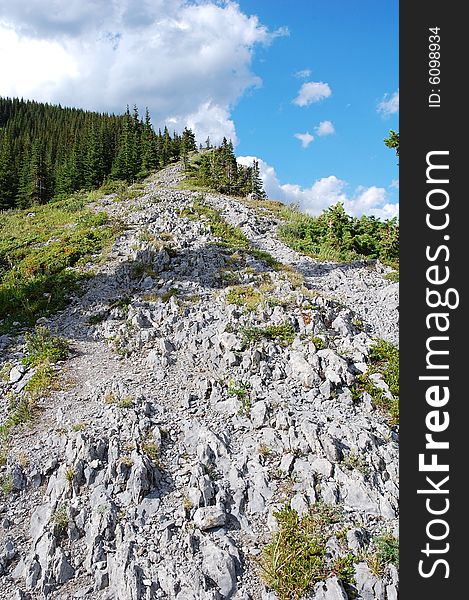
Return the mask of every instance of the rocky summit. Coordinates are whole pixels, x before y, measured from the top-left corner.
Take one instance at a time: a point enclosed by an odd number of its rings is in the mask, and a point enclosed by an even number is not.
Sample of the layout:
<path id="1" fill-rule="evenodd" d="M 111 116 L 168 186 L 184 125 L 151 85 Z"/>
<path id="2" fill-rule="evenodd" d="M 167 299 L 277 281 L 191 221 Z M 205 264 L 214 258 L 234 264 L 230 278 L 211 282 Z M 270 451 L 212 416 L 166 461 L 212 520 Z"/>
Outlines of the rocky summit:
<path id="1" fill-rule="evenodd" d="M 397 537 L 398 497 L 398 428 L 384 407 L 394 399 L 385 376 L 373 367 L 373 348 L 377 339 L 398 344 L 398 285 L 384 276 L 391 269 L 374 260 L 348 264 L 322 263 L 291 249 L 277 237 L 279 218 L 267 203 L 181 189 L 182 166 L 173 165 L 147 179 L 133 198 L 117 198 L 111 194 L 93 202 L 91 210 L 105 212 L 121 229 L 104 259 L 87 264 L 88 280 L 66 309 L 38 322 L 35 336 L 60 338 L 68 350 L 46 366 L 25 359 L 32 337 L 25 330 L 2 336 L 2 422 L 11 424 L 0 465 L 0 598 L 8 599 L 179 600 L 300 600 L 397 600 L 398 570 L 383 548 Z M 54 383 L 35 396 L 34 408 L 28 404 L 28 388 L 43 375 Z M 308 584 L 300 580 L 314 562 L 316 572 Z M 302 561 L 305 540 L 316 549 Z M 295 550 L 285 560 L 285 543 Z"/>

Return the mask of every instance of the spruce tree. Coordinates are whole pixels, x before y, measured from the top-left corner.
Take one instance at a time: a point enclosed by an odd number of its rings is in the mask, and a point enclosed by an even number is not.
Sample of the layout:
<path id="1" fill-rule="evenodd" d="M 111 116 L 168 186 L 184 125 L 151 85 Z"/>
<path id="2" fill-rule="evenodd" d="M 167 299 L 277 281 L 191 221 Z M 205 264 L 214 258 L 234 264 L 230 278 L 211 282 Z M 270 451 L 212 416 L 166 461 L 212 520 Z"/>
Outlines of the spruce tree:
<path id="1" fill-rule="evenodd" d="M 118 148 L 115 160 L 113 165 L 111 174 L 114 179 L 121 179 L 130 182 L 133 178 L 133 167 L 134 155 L 133 146 L 134 140 L 133 135 L 131 118 L 128 105 L 124 118 L 121 133 L 118 144 Z"/>
<path id="2" fill-rule="evenodd" d="M 86 153 L 84 157 L 84 163 L 83 167 L 84 173 L 84 184 L 87 189 L 92 189 L 98 187 L 102 184 L 104 177 L 103 148 L 102 140 L 94 125 L 92 125 L 88 132 L 86 143 Z"/>
<path id="3" fill-rule="evenodd" d="M 224 151 L 224 166 L 226 182 L 226 190 L 229 195 L 237 192 L 238 176 L 238 168 L 233 146 L 231 139 L 226 145 Z"/>
<path id="4" fill-rule="evenodd" d="M 252 165 L 251 180 L 251 193 L 256 195 L 257 197 L 262 199 L 267 198 L 267 196 L 264 190 L 262 180 L 260 176 L 260 172 L 259 165 L 258 161 L 254 160 Z"/>
<path id="5" fill-rule="evenodd" d="M 20 180 L 19 195 L 18 204 L 24 207 L 36 204 L 43 204 L 51 198 L 52 194 L 52 182 L 50 164 L 46 157 L 44 149 L 39 140 L 35 140 L 32 146 L 31 153 L 29 161 L 25 161 Z"/>
<path id="6" fill-rule="evenodd" d="M 0 137 L 0 210 L 3 210 L 13 208 L 16 202 L 17 189 L 18 183 L 14 158 L 12 152 L 12 142 L 10 136 L 4 135 Z"/>
<path id="7" fill-rule="evenodd" d="M 161 147 L 161 157 L 162 165 L 165 166 L 169 163 L 172 156 L 172 150 L 171 137 L 168 130 L 167 126 L 165 126 L 164 131 L 162 136 Z"/>
<path id="8" fill-rule="evenodd" d="M 150 115 L 147 107 L 145 117 L 145 121 L 142 133 L 142 156 L 141 171 L 146 174 L 153 170 L 157 169 L 158 165 L 158 157 L 157 138 L 152 128 Z"/>

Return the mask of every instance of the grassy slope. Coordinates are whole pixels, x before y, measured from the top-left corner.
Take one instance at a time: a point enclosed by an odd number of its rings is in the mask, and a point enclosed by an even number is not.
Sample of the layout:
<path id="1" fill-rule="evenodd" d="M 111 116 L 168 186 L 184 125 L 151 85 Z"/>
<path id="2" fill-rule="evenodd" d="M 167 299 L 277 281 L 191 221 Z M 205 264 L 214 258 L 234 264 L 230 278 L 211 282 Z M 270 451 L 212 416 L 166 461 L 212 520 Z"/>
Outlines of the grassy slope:
<path id="1" fill-rule="evenodd" d="M 85 204 L 100 196 L 96 192 L 88 193 L 78 193 L 65 200 L 21 210 L 13 210 L 0 213 L 0 331 L 8 331 L 15 321 L 28 326 L 40 317 L 65 306 L 69 295 L 86 276 L 83 267 L 95 255 L 111 244 L 117 232 L 117 225 L 109 222 L 106 214 L 93 212 Z"/>

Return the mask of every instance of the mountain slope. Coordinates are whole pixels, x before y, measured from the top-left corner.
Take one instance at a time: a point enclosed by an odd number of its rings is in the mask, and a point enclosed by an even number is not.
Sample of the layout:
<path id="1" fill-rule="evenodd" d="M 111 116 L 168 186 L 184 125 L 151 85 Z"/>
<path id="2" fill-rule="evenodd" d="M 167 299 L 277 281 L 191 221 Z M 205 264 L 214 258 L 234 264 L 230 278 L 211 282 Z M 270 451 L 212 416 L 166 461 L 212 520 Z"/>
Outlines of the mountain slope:
<path id="1" fill-rule="evenodd" d="M 300 514 L 323 503 L 335 507 L 335 516 L 324 525 L 319 578 L 311 577 L 311 598 L 347 598 L 345 589 L 354 589 L 358 598 L 397 598 L 397 568 L 381 557 L 375 537 L 396 529 L 398 492 L 397 433 L 384 409 L 392 399 L 387 385 L 373 364 L 373 335 L 397 341 L 397 286 L 383 278 L 383 268 L 361 263 L 348 266 L 319 263 L 288 248 L 275 237 L 277 217 L 223 196 L 177 189 L 182 167 L 176 164 L 148 179 L 140 197 L 117 201 L 111 194 L 90 207 L 124 223 L 124 230 L 80 297 L 62 312 L 41 321 L 40 325 L 68 340 L 69 352 L 41 363 L 38 338 L 50 348 L 57 344 L 42 328 L 34 336 L 3 338 L 7 381 L 0 384 L 11 400 L 2 407 L 8 432 L 1 469 L 4 519 L 1 531 L 0 590 L 5 598 L 188 599 L 274 599 L 273 587 L 281 598 L 299 598 L 308 587 L 284 587 L 287 565 L 273 566 L 265 549 L 277 527 L 274 513 L 287 503 Z M 50 389 L 37 388 L 24 425 L 17 416 L 27 385 L 43 367 L 53 370 Z"/>

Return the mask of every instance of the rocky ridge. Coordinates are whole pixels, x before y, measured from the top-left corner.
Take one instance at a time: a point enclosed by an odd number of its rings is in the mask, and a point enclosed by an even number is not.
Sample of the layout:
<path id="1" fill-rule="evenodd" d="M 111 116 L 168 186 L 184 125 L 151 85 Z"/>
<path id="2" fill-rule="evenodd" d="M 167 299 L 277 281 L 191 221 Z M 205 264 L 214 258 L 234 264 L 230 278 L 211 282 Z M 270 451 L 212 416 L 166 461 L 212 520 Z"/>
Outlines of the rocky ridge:
<path id="1" fill-rule="evenodd" d="M 98 600 L 206 599 L 273 600 L 277 596 L 263 584 L 257 558 L 277 527 L 273 513 L 287 502 L 302 515 L 317 501 L 340 508 L 345 541 L 332 536 L 326 548 L 331 557 L 355 554 L 354 597 L 365 600 L 398 598 L 397 571 L 391 564 L 377 576 L 363 560 L 374 534 L 396 530 L 398 513 L 398 434 L 367 393 L 354 394 L 357 377 L 366 372 L 374 336 L 398 342 L 398 286 L 382 278 L 386 268 L 378 264 L 326 265 L 293 251 L 276 238 L 276 216 L 219 194 L 205 194 L 204 203 L 218 210 L 227 222 L 240 228 L 253 247 L 265 251 L 289 268 L 274 268 L 254 252 L 235 252 L 218 244 L 204 216 L 194 218 L 189 209 L 201 195 L 176 188 L 182 174 L 177 164 L 148 179 L 139 198 L 118 202 L 110 195 L 92 205 L 126 224 L 105 261 L 97 265 L 83 295 L 74 299 L 68 309 L 41 323 L 70 341 L 71 357 L 59 364 L 63 385 L 40 398 L 33 424 L 13 433 L 2 475 L 9 484 L 1 499 L 0 550 L 0 591 L 3 598 L 47 599 L 92 598 Z M 5 393 L 20 394 L 35 370 L 23 367 L 24 339 L 20 336 L 2 340 L 8 381 L 0 383 Z M 347 599 L 341 580 L 332 576 L 312 590 L 310 599 Z M 386 384 L 375 375 L 376 383 L 389 395 Z"/>

